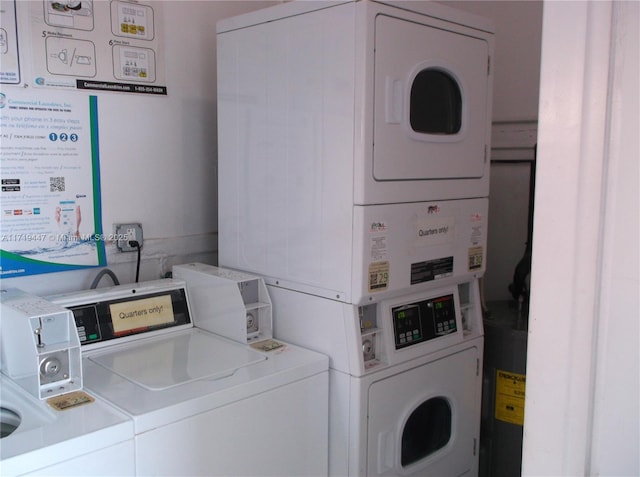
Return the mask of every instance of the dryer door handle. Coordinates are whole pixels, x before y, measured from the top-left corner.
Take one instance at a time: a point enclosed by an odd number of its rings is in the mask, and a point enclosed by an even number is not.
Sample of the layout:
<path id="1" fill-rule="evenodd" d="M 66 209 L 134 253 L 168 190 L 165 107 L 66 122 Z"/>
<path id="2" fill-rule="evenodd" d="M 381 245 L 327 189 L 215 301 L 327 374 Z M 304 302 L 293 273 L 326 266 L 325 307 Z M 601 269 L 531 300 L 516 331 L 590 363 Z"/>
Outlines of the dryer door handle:
<path id="1" fill-rule="evenodd" d="M 385 90 L 385 122 L 389 124 L 401 124 L 403 117 L 403 91 L 404 89 L 403 80 L 387 76 L 386 79 Z"/>
<path id="2" fill-rule="evenodd" d="M 382 475 L 388 471 L 393 470 L 394 464 L 394 431 L 385 431 L 378 434 L 378 474 Z"/>

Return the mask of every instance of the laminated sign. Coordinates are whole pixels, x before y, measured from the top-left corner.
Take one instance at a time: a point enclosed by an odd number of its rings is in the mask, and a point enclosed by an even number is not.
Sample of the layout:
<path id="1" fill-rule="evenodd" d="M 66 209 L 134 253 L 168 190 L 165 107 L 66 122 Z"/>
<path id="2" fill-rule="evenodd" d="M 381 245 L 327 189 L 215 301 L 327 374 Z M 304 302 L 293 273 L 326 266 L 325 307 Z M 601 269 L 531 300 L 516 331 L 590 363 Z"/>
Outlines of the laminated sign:
<path id="1" fill-rule="evenodd" d="M 495 419 L 522 426 L 524 422 L 525 388 L 526 386 L 526 375 L 501 370 L 497 369 L 496 374 L 495 403 Z"/>

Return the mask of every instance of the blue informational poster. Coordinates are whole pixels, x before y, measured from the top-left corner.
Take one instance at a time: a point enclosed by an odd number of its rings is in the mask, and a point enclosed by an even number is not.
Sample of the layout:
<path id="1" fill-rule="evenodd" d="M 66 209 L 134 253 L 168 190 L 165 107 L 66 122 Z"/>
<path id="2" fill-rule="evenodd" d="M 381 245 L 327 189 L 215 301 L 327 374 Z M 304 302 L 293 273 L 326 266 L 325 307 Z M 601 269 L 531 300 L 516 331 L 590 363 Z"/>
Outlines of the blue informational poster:
<path id="1" fill-rule="evenodd" d="M 102 231 L 97 110 L 98 106 L 97 97 L 56 91 L 52 94 L 42 90 L 32 90 L 9 87 L 0 91 L 0 154 L 2 158 L 0 169 L 1 188 L 0 197 L 0 279 L 106 265 L 104 236 Z"/>

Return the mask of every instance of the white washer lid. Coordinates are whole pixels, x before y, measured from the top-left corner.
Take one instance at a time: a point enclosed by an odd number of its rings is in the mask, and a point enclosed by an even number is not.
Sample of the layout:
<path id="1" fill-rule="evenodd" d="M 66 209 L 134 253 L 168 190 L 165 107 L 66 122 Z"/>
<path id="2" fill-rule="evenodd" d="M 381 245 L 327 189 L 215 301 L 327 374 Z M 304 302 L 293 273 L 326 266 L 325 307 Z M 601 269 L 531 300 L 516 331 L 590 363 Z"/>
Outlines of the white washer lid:
<path id="1" fill-rule="evenodd" d="M 233 375 L 239 369 L 266 360 L 265 356 L 243 345 L 223 340 L 218 337 L 192 328 L 189 332 L 172 334 L 168 338 L 137 342 L 135 347 L 118 348 L 90 356 L 90 360 L 122 377 L 151 391 L 158 391 L 174 387 L 189 382 L 202 379 L 215 380 Z"/>

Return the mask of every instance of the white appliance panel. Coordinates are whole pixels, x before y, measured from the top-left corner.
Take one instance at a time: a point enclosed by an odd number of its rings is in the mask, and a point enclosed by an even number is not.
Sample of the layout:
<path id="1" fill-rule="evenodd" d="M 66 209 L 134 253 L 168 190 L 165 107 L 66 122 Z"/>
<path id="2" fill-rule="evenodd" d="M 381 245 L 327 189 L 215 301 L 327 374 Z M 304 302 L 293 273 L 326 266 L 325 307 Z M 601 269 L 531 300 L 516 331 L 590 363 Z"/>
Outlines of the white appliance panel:
<path id="1" fill-rule="evenodd" d="M 354 207 L 354 239 L 352 263 L 343 263 L 341 267 L 335 270 L 333 280 L 338 283 L 346 277 L 352 276 L 352 293 L 346 299 L 355 304 L 364 304 L 372 300 L 379 301 L 389 297 L 468 280 L 475 276 L 482 276 L 486 268 L 488 198 L 427 203 L 394 204 L 359 207 Z"/>
<path id="2" fill-rule="evenodd" d="M 327 454 L 316 450 L 326 448 L 328 440 L 328 407 L 321 404 L 328 393 L 328 381 L 326 373 L 268 391 L 252 398 L 242 399 L 137 436 L 138 465 L 137 470 L 139 475 L 173 476 L 177 475 L 240 476 L 256 475 L 265 476 L 281 476 L 286 468 L 286 475 L 305 476 L 327 475 Z M 158 452 L 168 442 L 174 442 L 171 451 Z M 274 416 L 266 426 L 264 419 L 265 415 Z M 189 455 L 190 459 L 176 459 L 175 455 Z M 174 436 L 183 436 L 178 441 Z"/>
<path id="3" fill-rule="evenodd" d="M 313 275 L 327 279 L 336 267 L 348 260 L 350 238 L 344 231 L 351 229 L 351 213 L 353 173 L 352 158 L 354 134 L 352 94 L 354 89 L 353 68 L 354 57 L 353 40 L 348 37 L 353 25 L 353 4 L 324 10 L 322 15 L 303 15 L 279 19 L 275 22 L 228 32 L 218 36 L 219 143 L 220 263 L 237 269 L 290 277 L 304 283 Z"/>
<path id="4" fill-rule="evenodd" d="M 274 331 L 276 337 L 330 356 L 330 368 L 355 376 L 363 376 L 391 368 L 403 363 L 411 362 L 483 336 L 481 305 L 477 279 L 466 283 L 450 285 L 409 295 L 403 295 L 377 303 L 361 306 L 347 304 L 274 286 L 268 286 L 277 318 Z M 422 330 L 423 339 L 418 340 L 407 346 L 397 346 L 396 333 L 394 326 L 393 309 L 405 305 L 414 305 L 444 297 L 452 297 L 456 312 L 451 317 L 455 326 L 451 327 L 451 332 L 439 334 L 431 333 L 426 329 Z M 375 346 L 374 356 L 365 356 L 363 345 L 364 339 L 371 339 Z M 437 317 L 432 315 L 428 318 L 437 323 Z"/>
<path id="5" fill-rule="evenodd" d="M 376 16 L 375 57 L 375 79 L 373 176 L 379 181 L 400 180 L 422 180 L 483 178 L 487 164 L 486 148 L 490 122 L 487 118 L 489 87 L 488 65 L 489 59 L 489 46 L 487 40 L 381 14 Z M 448 92 L 440 89 L 430 91 L 447 78 L 451 83 L 450 88 L 460 95 L 460 126 L 456 132 L 424 132 L 425 128 L 435 129 L 440 124 L 431 124 L 435 118 L 421 128 L 411 126 L 410 116 L 429 116 L 428 111 L 438 106 L 455 108 L 456 104 L 435 105 L 431 95 Z M 420 82 L 420 73 L 438 75 L 433 80 Z M 453 98 L 446 98 L 453 103 Z"/>
<path id="6" fill-rule="evenodd" d="M 109 447 L 104 448 L 45 467 L 32 472 L 21 474 L 19 476 L 40 477 L 52 477 L 56 476 L 63 477 L 118 477 L 135 475 L 134 454 L 134 443 L 132 439 Z M 10 474 L 3 473 L 3 476 L 8 477 Z"/>
<path id="7" fill-rule="evenodd" d="M 460 476 L 465 474 L 474 475 L 477 471 L 477 450 L 479 446 L 479 413 L 481 397 L 481 381 L 478 368 L 482 350 L 472 347 L 376 382 L 369 387 L 368 394 L 367 476 L 442 475 Z M 405 449 L 419 439 L 418 447 L 426 446 L 413 454 L 405 450 L 405 459 L 411 462 L 402 464 L 403 431 L 408 428 L 409 417 L 424 402 L 441 398 L 449 405 L 451 422 L 446 422 L 448 416 L 436 413 L 429 416 L 430 422 L 411 430 L 413 434 L 407 437 Z M 451 427 L 447 436 L 445 428 L 449 423 Z M 438 432 L 445 435 L 433 435 Z"/>
<path id="8" fill-rule="evenodd" d="M 335 231 L 336 240 L 311 233 L 299 235 L 282 224 L 282 233 L 304 243 L 308 256 L 297 256 L 298 270 L 294 275 L 287 264 L 290 250 L 286 237 L 262 237 L 261 250 L 269 250 L 272 255 L 282 257 L 279 267 L 269 267 L 261 260 L 248 260 L 248 248 L 237 256 L 220 250 L 220 262 L 227 266 L 244 267 L 254 273 L 262 273 L 266 283 L 355 304 L 363 304 L 403 294 L 463 281 L 483 275 L 486 269 L 488 198 L 438 202 L 357 206 L 353 207 L 353 226 L 347 230 Z M 317 258 L 326 256 L 331 258 L 321 267 L 315 265 Z M 327 241 L 335 246 L 335 255 L 325 248 Z M 345 255 L 337 264 L 333 258 Z"/>

